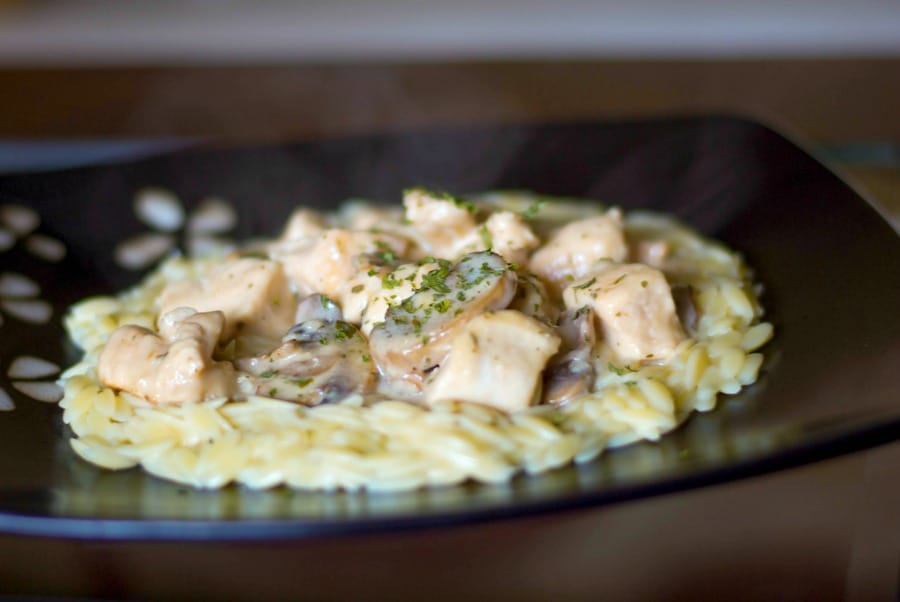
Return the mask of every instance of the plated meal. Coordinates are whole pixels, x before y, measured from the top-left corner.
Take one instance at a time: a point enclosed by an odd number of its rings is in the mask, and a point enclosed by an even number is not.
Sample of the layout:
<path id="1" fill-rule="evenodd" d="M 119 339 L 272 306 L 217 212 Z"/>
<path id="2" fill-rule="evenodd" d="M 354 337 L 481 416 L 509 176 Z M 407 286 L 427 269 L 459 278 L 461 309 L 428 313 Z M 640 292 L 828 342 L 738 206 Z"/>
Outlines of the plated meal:
<path id="1" fill-rule="evenodd" d="M 297 208 L 277 239 L 251 241 L 233 251 L 197 257 L 171 256 L 139 285 L 116 296 L 89 298 L 72 307 L 65 324 L 71 337 L 84 351 L 83 359 L 64 373 L 63 419 L 73 430 L 72 447 L 84 460 L 112 470 L 140 466 L 156 476 L 201 488 L 216 488 L 234 482 L 257 488 L 402 490 L 474 481 L 503 482 L 522 472 L 535 473 L 596 458 L 605 449 L 658 438 L 682 423 L 693 411 L 713 410 L 720 394 L 733 394 L 756 380 L 763 356 L 756 351 L 772 337 L 772 325 L 761 320 L 760 289 L 739 254 L 661 214 L 621 211 L 588 201 L 546 198 L 524 192 L 496 192 L 460 197 L 413 187 L 404 193 L 402 207 L 350 202 L 332 214 Z"/>

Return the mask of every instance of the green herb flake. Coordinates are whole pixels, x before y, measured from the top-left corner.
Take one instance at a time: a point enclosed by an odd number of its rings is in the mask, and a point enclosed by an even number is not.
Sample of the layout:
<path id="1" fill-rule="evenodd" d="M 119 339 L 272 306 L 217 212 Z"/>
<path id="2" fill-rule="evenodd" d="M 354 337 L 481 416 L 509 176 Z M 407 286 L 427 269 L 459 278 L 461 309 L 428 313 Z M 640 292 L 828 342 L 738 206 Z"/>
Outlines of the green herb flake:
<path id="1" fill-rule="evenodd" d="M 397 255 L 391 250 L 380 252 L 375 254 L 378 259 L 382 262 L 386 264 L 393 264 L 397 262 Z"/>
<path id="2" fill-rule="evenodd" d="M 268 395 L 270 397 L 275 397 L 277 394 L 278 393 L 278 389 L 275 387 L 274 387 L 269 390 Z"/>
<path id="3" fill-rule="evenodd" d="M 646 288 L 648 285 L 648 281 L 646 280 L 642 280 L 641 283 L 640 282 L 642 288 Z"/>
<path id="4" fill-rule="evenodd" d="M 352 293 L 359 293 L 363 291 L 365 285 L 359 284 L 352 287 L 351 290 Z"/>
<path id="5" fill-rule="evenodd" d="M 448 312 L 452 304 L 452 302 L 448 299 L 442 299 L 434 304 L 434 309 L 442 314 Z"/>
<path id="6" fill-rule="evenodd" d="M 538 199 L 523 211 L 522 216 L 526 218 L 534 218 L 546 203 L 546 199 Z"/>
<path id="7" fill-rule="evenodd" d="M 592 285 L 596 282 L 596 277 L 592 277 L 590 280 L 580 285 L 573 286 L 573 289 L 582 290 L 586 289 Z"/>
<path id="8" fill-rule="evenodd" d="M 410 314 L 415 313 L 416 309 L 415 305 L 411 296 L 410 298 L 405 299 L 401 302 L 400 307 L 406 312 Z"/>
<path id="9" fill-rule="evenodd" d="M 298 379 L 292 381 L 297 387 L 301 388 L 305 387 L 310 384 L 314 379 L 310 377 Z"/>
<path id="10" fill-rule="evenodd" d="M 271 378 L 277 375 L 279 373 L 275 370 L 266 370 L 260 374 L 261 379 L 262 378 Z"/>
<path id="11" fill-rule="evenodd" d="M 628 274 L 623 274 L 619 276 L 612 284 L 615 285 L 619 284 L 627 275 Z"/>
<path id="12" fill-rule="evenodd" d="M 610 362 L 608 362 L 607 366 L 608 370 L 619 376 L 623 376 L 634 371 L 627 367 L 619 367 Z"/>
<path id="13" fill-rule="evenodd" d="M 337 321 L 334 325 L 336 333 L 335 336 L 336 340 L 344 340 L 348 339 L 352 337 L 356 334 L 356 330 L 354 326 L 344 321 Z"/>
<path id="14" fill-rule="evenodd" d="M 382 278 L 382 284 L 383 288 L 388 289 L 393 289 L 401 286 L 402 282 L 395 277 L 394 273 L 389 273 Z"/>
<path id="15" fill-rule="evenodd" d="M 429 272 L 423 276 L 421 284 L 418 290 L 425 290 L 429 289 L 442 294 L 447 294 L 451 292 L 449 287 L 444 281 L 448 275 L 450 270 L 449 262 Z"/>
<path id="16" fill-rule="evenodd" d="M 472 202 L 445 191 L 434 193 L 434 195 L 441 200 L 448 201 L 472 214 L 477 213 L 477 208 Z"/>

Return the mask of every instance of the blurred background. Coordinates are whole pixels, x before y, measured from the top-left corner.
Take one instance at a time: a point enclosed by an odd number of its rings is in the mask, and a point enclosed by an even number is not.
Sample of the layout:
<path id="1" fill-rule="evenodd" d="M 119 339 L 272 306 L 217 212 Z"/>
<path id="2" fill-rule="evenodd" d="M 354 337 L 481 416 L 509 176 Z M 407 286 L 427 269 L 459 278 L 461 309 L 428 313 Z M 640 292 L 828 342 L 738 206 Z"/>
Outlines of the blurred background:
<path id="1" fill-rule="evenodd" d="M 6 0 L 0 25 L 0 59 L 7 64 L 105 65 L 341 61 L 416 61 L 475 59 L 583 59 L 613 57 L 639 58 L 661 56 L 672 58 L 872 56 L 895 55 L 900 51 L 900 4 L 891 0 L 812 0 L 778 1 L 702 0 L 618 2 L 607 0 L 458 0 L 451 2 L 404 0 L 319 0 L 246 2 L 205 0 L 134 3 L 93 1 L 71 2 L 15 2 Z"/>
<path id="2" fill-rule="evenodd" d="M 126 156 L 199 138 L 240 142 L 276 142 L 459 124 L 624 119 L 711 113 L 737 114 L 766 123 L 804 146 L 845 178 L 898 225 L 900 201 L 900 3 L 896 0 L 683 0 L 679 1 L 375 0 L 80 2 L 0 0 L 0 171 L 44 169 Z M 0 536 L 0 594 L 106 597 L 228 598 L 264 584 L 265 598 L 391 598 L 391 592 L 435 599 L 596 599 L 897 600 L 900 570 L 900 446 L 895 444 L 827 462 L 736 483 L 596 510 L 460 529 L 340 541 L 216 546 L 102 543 Z M 348 546 L 374 559 L 371 566 L 343 566 Z M 424 570 L 410 570 L 421 559 Z"/>

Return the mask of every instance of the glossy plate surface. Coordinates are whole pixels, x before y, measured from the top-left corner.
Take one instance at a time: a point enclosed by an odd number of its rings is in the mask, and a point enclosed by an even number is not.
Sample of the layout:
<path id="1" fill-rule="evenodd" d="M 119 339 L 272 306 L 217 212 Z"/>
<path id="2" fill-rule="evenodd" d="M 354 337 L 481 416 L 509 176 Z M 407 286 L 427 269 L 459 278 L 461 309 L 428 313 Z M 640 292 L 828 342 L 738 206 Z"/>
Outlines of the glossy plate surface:
<path id="1" fill-rule="evenodd" d="M 34 254 L 23 237 L 0 253 L 0 273 L 23 274 L 40 285 L 40 292 L 25 296 L 50 302 L 54 313 L 48 324 L 31 324 L 4 309 L 0 334 L 0 387 L 10 394 L 16 409 L 0 413 L 0 531 L 105 538 L 174 538 L 197 539 L 294 537 L 446 524 L 617 502 L 762 473 L 883 443 L 900 437 L 900 239 L 869 205 L 825 167 L 779 135 L 755 123 L 721 116 L 636 122 L 459 128 L 279 146 L 191 149 L 126 163 L 0 177 L 0 206 L 25 205 L 36 211 L 42 220 L 35 233 L 64 241 L 68 254 L 58 263 Z M 19 394 L 7 373 L 14 357 L 31 354 L 66 366 L 78 356 L 65 337 L 59 320 L 69 304 L 86 295 L 112 292 L 136 281 L 141 273 L 121 269 L 111 257 L 116 243 L 150 230 L 133 214 L 132 199 L 139 188 L 161 185 L 176 192 L 190 213 L 202 199 L 214 194 L 233 204 L 239 216 L 235 237 L 277 233 L 296 203 L 329 208 L 346 198 L 399 199 L 402 188 L 415 184 L 461 192 L 498 188 L 530 189 L 547 194 L 590 197 L 628 208 L 646 207 L 667 211 L 743 252 L 766 286 L 764 301 L 776 329 L 759 383 L 736 396 L 723 398 L 717 411 L 696 417 L 657 444 L 640 444 L 605 454 L 595 462 L 534 477 L 519 477 L 506 486 L 467 486 L 401 494 L 326 494 L 279 490 L 258 492 L 232 486 L 222 491 L 195 491 L 150 477 L 136 469 L 118 473 L 99 470 L 79 460 L 70 450 L 58 407 Z M 187 244 L 188 233 L 177 232 L 178 244 Z"/>

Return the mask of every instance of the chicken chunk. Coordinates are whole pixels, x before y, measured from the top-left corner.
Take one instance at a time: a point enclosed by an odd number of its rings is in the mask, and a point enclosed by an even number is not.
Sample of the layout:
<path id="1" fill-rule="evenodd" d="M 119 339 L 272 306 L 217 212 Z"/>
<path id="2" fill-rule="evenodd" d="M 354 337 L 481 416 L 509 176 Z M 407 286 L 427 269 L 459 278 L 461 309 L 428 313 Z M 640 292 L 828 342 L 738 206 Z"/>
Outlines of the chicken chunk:
<path id="1" fill-rule="evenodd" d="M 434 256 L 449 259 L 454 259 L 465 252 L 463 250 L 472 234 L 476 229 L 475 206 L 448 194 L 435 193 L 419 187 L 405 190 L 403 200 L 406 219 L 420 235 L 420 241 L 426 252 Z"/>
<path id="2" fill-rule="evenodd" d="M 550 357 L 555 354 L 560 344 L 560 338 L 547 326 L 513 309 L 484 313 L 469 320 L 453 340 L 447 360 L 439 369 L 435 378 L 426 388 L 425 401 L 429 404 L 447 400 L 457 400 L 488 405 L 510 412 L 523 409 L 540 400 L 541 374 Z"/>
<path id="3" fill-rule="evenodd" d="M 421 285 L 414 294 L 387 310 L 384 323 L 371 330 L 370 345 L 373 356 L 384 379 L 388 381 L 394 394 L 415 399 L 421 391 L 427 374 L 442 362 L 461 327 L 472 318 L 484 312 L 507 307 L 516 291 L 516 275 L 502 258 L 490 252 L 467 254 L 455 267 L 446 261 L 424 276 Z"/>
<path id="4" fill-rule="evenodd" d="M 532 255 L 528 268 L 547 282 L 554 294 L 558 294 L 570 281 L 584 277 L 601 268 L 609 262 L 621 262 L 626 258 L 628 251 L 623 232 L 621 212 L 615 208 L 603 214 L 573 222 L 561 228 L 553 234 L 545 244 Z"/>
<path id="5" fill-rule="evenodd" d="M 294 211 L 290 216 L 282 236 L 282 241 L 301 241 L 318 236 L 326 229 L 325 218 L 318 212 L 308 208 L 301 208 Z"/>
<path id="6" fill-rule="evenodd" d="M 364 255 L 380 255 L 386 264 L 405 254 L 409 246 L 409 241 L 395 235 L 383 234 L 334 228 L 324 231 L 316 237 L 304 240 L 299 244 L 275 246 L 271 251 L 272 256 L 282 262 L 286 273 L 301 295 L 320 293 L 334 299 L 340 298 L 349 280 L 357 273 L 359 258 Z"/>
<path id="7" fill-rule="evenodd" d="M 500 211 L 489 216 L 484 225 L 490 236 L 491 240 L 490 249 L 503 257 L 509 262 L 523 264 L 527 262 L 529 252 L 539 245 L 539 241 L 525 220 L 520 215 L 507 211 Z"/>
<path id="8" fill-rule="evenodd" d="M 587 278 L 577 281 L 565 289 L 563 296 L 566 307 L 574 311 L 588 306 L 599 320 L 605 342 L 618 359 L 626 362 L 663 361 L 668 359 L 685 336 L 677 315 L 670 287 L 662 272 L 641 264 L 619 264 L 609 266 Z"/>
<path id="9" fill-rule="evenodd" d="M 337 222 L 341 227 L 361 231 L 372 231 L 395 227 L 403 222 L 403 210 L 396 206 L 378 206 L 362 201 L 350 201 L 342 206 L 337 217 Z"/>
<path id="10" fill-rule="evenodd" d="M 159 324 L 159 334 L 140 326 L 126 325 L 114 331 L 101 353 L 98 364 L 98 377 L 104 385 L 131 393 L 156 404 L 175 404 L 200 402 L 204 400 L 231 395 L 235 389 L 235 374 L 230 362 L 218 362 L 212 359 L 213 350 L 221 338 L 225 322 L 224 314 L 220 311 L 198 313 L 189 308 L 179 308 L 162 315 Z"/>
<path id="11" fill-rule="evenodd" d="M 466 236 L 456 241 L 455 252 L 457 256 L 465 253 L 489 250 L 501 256 L 509 262 L 519 264 L 527 263 L 529 252 L 539 245 L 539 241 L 530 228 L 524 218 L 517 214 L 507 211 L 499 211 L 492 214 L 481 224 L 476 227 Z"/>
<path id="12" fill-rule="evenodd" d="M 240 258 L 226 263 L 213 270 L 209 277 L 199 281 L 180 281 L 169 284 L 160 295 L 160 313 L 164 314 L 178 307 L 190 307 L 201 312 L 222 311 L 225 319 L 224 340 L 230 339 L 236 335 L 243 335 L 278 340 L 293 325 L 296 301 L 281 265 L 274 261 L 252 258 Z"/>

